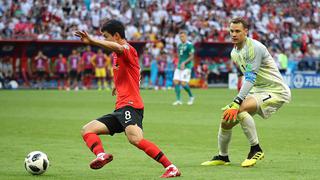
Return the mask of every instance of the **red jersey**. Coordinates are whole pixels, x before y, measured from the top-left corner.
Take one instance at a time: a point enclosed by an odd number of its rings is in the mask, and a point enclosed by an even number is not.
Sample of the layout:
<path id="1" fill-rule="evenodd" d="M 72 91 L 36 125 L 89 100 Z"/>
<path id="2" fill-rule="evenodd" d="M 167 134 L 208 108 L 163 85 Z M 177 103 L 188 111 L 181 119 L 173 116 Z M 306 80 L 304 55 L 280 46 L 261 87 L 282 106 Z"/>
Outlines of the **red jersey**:
<path id="1" fill-rule="evenodd" d="M 114 82 L 116 90 L 117 95 L 116 102 L 116 110 L 125 106 L 131 106 L 137 109 L 143 109 L 144 105 L 142 99 L 140 95 L 140 69 L 138 55 L 135 49 L 129 44 L 123 44 L 124 50 L 122 54 L 118 54 L 114 52 L 112 54 L 113 60 L 113 64 Z"/>

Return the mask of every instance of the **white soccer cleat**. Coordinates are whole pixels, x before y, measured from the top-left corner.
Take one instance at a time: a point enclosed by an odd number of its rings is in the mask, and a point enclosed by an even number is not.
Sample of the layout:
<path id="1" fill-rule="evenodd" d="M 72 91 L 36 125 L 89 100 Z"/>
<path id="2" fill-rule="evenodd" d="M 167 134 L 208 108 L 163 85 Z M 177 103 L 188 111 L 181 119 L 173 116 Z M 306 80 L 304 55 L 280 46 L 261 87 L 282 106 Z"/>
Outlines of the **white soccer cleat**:
<path id="1" fill-rule="evenodd" d="M 174 104 L 171 105 L 177 106 L 178 105 L 182 105 L 182 102 L 179 100 L 176 101 L 172 103 Z"/>
<path id="2" fill-rule="evenodd" d="M 186 104 L 191 105 L 195 102 L 194 101 L 195 98 L 194 97 L 190 97 L 188 103 Z"/>

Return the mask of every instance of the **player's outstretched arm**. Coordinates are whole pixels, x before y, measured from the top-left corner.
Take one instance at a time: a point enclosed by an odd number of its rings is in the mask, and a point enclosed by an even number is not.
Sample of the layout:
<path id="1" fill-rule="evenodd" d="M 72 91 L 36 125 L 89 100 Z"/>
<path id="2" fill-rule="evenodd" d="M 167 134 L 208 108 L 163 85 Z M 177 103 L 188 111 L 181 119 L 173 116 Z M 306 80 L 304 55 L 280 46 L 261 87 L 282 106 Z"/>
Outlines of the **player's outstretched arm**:
<path id="1" fill-rule="evenodd" d="M 104 48 L 117 53 L 119 54 L 123 53 L 124 49 L 125 48 L 121 45 L 117 43 L 111 41 L 101 40 L 93 38 L 85 31 L 76 31 L 75 34 L 75 36 L 79 37 L 84 43 L 89 44 L 96 45 Z"/>

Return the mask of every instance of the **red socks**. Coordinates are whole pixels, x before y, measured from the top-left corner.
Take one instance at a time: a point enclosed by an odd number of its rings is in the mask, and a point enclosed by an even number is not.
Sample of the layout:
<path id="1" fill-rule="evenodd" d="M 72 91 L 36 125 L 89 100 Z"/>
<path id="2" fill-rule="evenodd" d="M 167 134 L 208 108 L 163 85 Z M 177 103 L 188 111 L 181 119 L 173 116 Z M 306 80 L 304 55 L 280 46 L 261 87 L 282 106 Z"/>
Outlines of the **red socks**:
<path id="1" fill-rule="evenodd" d="M 165 168 L 172 164 L 162 152 L 156 145 L 149 141 L 145 139 L 142 139 L 137 146 L 138 148 L 142 150 L 149 156 L 155 160 L 163 165 L 164 167 Z"/>
<path id="2" fill-rule="evenodd" d="M 156 145 L 149 141 L 145 139 L 142 139 L 137 146 L 138 148 L 142 150 L 149 156 L 158 162 L 162 164 L 165 168 L 172 164 L 163 153 Z M 98 135 L 94 133 L 88 133 L 83 136 L 83 140 L 87 143 L 86 144 L 92 152 L 96 155 L 97 155 L 100 153 L 104 153 L 104 150 L 100 139 Z"/>
<path id="3" fill-rule="evenodd" d="M 98 153 L 103 153 L 104 151 L 100 138 L 94 133 L 88 133 L 83 136 L 83 140 L 84 140 L 91 151 L 96 155 L 100 154 Z"/>

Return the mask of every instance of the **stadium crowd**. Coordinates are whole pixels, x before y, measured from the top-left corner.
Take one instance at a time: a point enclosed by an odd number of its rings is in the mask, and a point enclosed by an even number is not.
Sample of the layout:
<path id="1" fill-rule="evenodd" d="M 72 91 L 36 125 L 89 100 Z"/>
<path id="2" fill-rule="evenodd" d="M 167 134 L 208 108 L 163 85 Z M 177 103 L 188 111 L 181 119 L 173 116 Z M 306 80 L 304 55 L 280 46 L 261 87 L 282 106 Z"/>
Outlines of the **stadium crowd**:
<path id="1" fill-rule="evenodd" d="M 73 33 L 76 29 L 85 30 L 98 37 L 100 36 L 99 25 L 106 19 L 114 18 L 121 20 L 126 26 L 126 36 L 129 41 L 149 41 L 147 48 L 153 59 L 159 59 L 164 53 L 173 55 L 180 40 L 178 34 L 179 30 L 183 29 L 188 31 L 190 41 L 194 43 L 199 42 L 230 42 L 228 31 L 228 22 L 231 17 L 238 16 L 246 17 L 250 24 L 249 36 L 259 40 L 267 46 L 278 62 L 280 69 L 288 69 L 287 64 L 282 62 L 286 57 L 293 66 L 290 70 L 319 71 L 320 47 L 320 1 L 301 0 L 283 1 L 248 0 L 193 0 L 189 1 L 173 0 L 160 0 L 156 1 L 148 0 L 108 1 L 98 0 L 0 0 L 0 39 L 27 39 L 50 40 L 77 40 Z M 234 70 L 228 66 L 228 62 L 213 61 L 211 57 L 200 60 L 200 64 L 209 68 L 209 77 L 215 77 Z M 217 82 L 215 78 L 208 81 Z"/>

